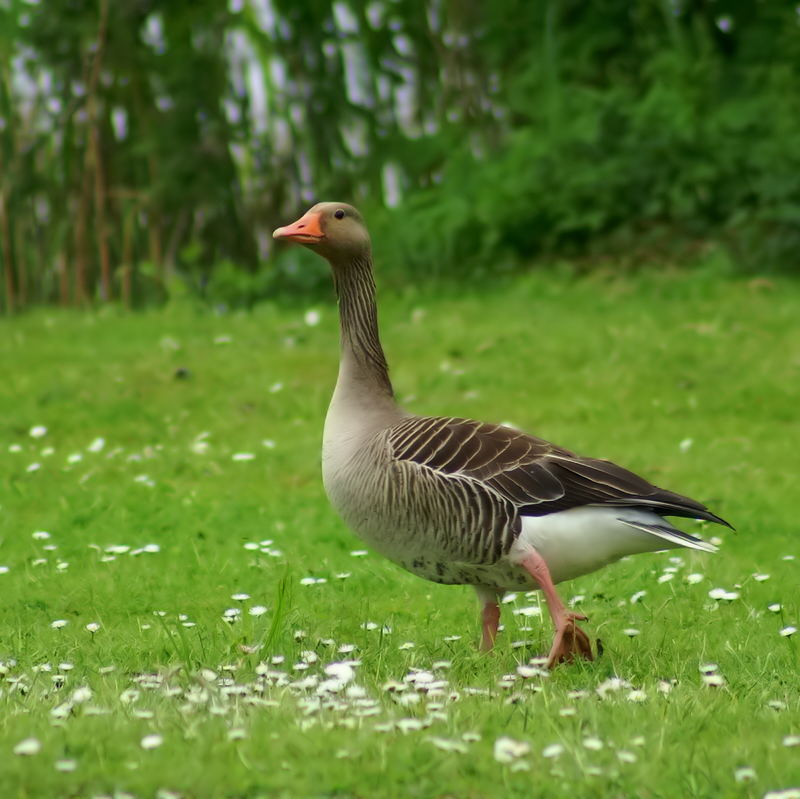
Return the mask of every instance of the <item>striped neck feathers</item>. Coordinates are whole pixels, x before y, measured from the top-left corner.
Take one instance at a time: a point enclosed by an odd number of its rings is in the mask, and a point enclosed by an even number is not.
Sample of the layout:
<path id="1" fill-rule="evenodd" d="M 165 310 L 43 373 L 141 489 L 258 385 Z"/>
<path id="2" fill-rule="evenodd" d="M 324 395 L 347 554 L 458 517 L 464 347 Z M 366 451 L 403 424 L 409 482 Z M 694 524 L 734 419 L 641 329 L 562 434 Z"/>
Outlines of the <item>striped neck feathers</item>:
<path id="1" fill-rule="evenodd" d="M 388 372 L 388 367 L 379 336 L 374 278 L 370 252 L 349 259 L 346 263 L 333 265 L 333 277 L 339 305 L 341 354 L 340 377 L 345 376 L 354 381 L 365 383 L 380 394 L 393 398 L 393 391 Z"/>

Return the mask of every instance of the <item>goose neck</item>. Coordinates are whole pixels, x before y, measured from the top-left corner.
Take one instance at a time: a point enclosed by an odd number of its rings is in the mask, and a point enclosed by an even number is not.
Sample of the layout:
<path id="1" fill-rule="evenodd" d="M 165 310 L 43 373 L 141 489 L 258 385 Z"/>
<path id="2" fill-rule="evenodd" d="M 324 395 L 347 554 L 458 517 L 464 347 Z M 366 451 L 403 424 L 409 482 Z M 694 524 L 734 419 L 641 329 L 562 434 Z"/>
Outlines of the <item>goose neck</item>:
<path id="1" fill-rule="evenodd" d="M 393 401 L 394 396 L 388 372 L 388 368 L 379 335 L 374 278 L 370 254 L 366 253 L 343 264 L 335 264 L 333 272 L 339 307 L 340 325 L 340 360 L 339 383 L 348 383 L 368 395 Z"/>

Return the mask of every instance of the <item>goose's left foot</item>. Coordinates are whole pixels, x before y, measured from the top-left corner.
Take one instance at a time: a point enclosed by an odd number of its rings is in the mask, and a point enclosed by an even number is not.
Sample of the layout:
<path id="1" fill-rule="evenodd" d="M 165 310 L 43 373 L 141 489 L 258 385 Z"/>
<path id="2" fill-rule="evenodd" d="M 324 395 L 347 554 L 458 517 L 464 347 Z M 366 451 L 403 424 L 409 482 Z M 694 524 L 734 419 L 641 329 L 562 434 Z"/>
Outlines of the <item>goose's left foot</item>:
<path id="1" fill-rule="evenodd" d="M 560 662 L 573 662 L 578 655 L 590 661 L 594 659 L 589 638 L 584 631 L 575 624 L 576 621 L 588 619 L 585 615 L 568 612 L 556 590 L 546 563 L 539 553 L 534 551 L 524 558 L 520 563 L 536 580 L 545 596 L 546 601 L 556 633 L 548 658 L 547 667 L 552 668 Z"/>
<path id="2" fill-rule="evenodd" d="M 582 629 L 574 623 L 578 620 L 587 620 L 586 615 L 571 613 L 565 613 L 560 622 L 556 622 L 556 634 L 548 658 L 547 667 L 551 669 L 556 665 L 563 662 L 572 663 L 578 656 L 590 661 L 594 659 L 589 637 Z"/>

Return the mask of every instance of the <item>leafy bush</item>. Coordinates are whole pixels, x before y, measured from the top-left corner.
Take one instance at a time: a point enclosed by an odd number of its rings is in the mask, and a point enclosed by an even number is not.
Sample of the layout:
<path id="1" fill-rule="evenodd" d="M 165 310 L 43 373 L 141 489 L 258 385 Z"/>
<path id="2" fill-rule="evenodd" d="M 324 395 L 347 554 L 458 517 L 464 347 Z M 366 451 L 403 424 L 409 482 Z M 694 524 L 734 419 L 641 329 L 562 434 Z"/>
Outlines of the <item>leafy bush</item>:
<path id="1" fill-rule="evenodd" d="M 643 262 L 694 253 L 694 243 L 715 240 L 725 245 L 740 268 L 763 270 L 782 269 L 800 274 L 800 113 L 793 73 L 786 65 L 756 70 L 732 90 L 714 58 L 689 59 L 679 49 L 655 54 L 647 63 L 641 86 L 623 83 L 603 88 L 562 85 L 557 119 L 518 127 L 496 151 L 477 159 L 466 147 L 449 160 L 440 184 L 414 194 L 383 228 L 392 236 L 395 266 L 412 271 L 478 269 L 548 255 L 589 256 L 607 253 Z M 533 80 L 525 74 L 518 79 L 525 87 Z M 531 87 L 528 97 L 540 97 Z"/>

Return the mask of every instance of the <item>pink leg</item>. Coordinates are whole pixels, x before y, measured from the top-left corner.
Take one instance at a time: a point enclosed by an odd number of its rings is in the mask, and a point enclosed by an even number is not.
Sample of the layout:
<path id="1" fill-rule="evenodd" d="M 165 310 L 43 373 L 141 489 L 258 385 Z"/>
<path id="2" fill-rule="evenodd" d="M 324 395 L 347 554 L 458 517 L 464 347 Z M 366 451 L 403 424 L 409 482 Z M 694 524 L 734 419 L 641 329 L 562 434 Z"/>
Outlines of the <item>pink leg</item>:
<path id="1" fill-rule="evenodd" d="M 489 651 L 493 648 L 496 638 L 498 630 L 500 617 L 500 610 L 498 602 L 498 594 L 494 590 L 476 586 L 475 589 L 482 606 L 481 615 L 482 626 L 481 651 Z"/>
<path id="2" fill-rule="evenodd" d="M 576 625 L 575 621 L 588 619 L 585 615 L 568 612 L 555 589 L 547 564 L 535 550 L 520 563 L 534 578 L 539 584 L 545 596 L 549 612 L 555 628 L 555 637 L 548 658 L 547 667 L 552 668 L 560 662 L 572 662 L 577 655 L 589 660 L 593 660 L 593 655 L 589 639 L 585 632 Z"/>

